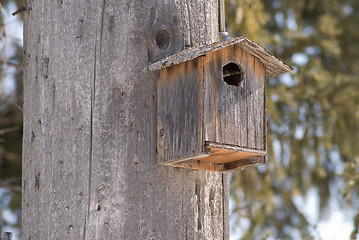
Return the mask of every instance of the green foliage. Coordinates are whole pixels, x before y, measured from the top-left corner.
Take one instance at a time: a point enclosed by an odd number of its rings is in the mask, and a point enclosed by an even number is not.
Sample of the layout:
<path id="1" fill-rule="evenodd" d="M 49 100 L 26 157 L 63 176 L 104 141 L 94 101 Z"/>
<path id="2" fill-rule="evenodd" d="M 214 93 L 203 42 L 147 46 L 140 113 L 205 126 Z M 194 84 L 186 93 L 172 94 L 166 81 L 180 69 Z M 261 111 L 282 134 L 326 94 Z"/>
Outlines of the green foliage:
<path id="1" fill-rule="evenodd" d="M 246 210 L 234 209 L 234 215 L 239 225 L 246 219 L 250 221 L 250 228 L 241 239 L 265 239 L 268 234 L 275 239 L 295 239 L 293 231 L 298 230 L 302 239 L 311 239 L 315 237 L 315 222 L 309 223 L 294 201 L 297 196 L 306 197 L 309 190 L 314 188 L 318 192 L 320 217 L 324 217 L 328 209 L 329 199 L 335 197 L 341 203 L 344 197 L 358 200 L 359 181 L 358 172 L 359 168 L 358 135 L 359 123 L 359 46 L 357 42 L 359 35 L 357 30 L 359 2 L 347 0 L 311 1 L 247 0 L 227 1 L 227 25 L 232 36 L 245 35 L 266 47 L 276 55 L 295 68 L 293 73 L 268 80 L 267 110 L 268 114 L 268 165 L 255 169 L 250 169 L 232 175 L 232 195 L 238 205 L 247 205 Z M 354 232 L 358 229 L 359 221 L 354 219 Z M 340 179 L 345 179 L 345 187 L 340 184 Z"/>

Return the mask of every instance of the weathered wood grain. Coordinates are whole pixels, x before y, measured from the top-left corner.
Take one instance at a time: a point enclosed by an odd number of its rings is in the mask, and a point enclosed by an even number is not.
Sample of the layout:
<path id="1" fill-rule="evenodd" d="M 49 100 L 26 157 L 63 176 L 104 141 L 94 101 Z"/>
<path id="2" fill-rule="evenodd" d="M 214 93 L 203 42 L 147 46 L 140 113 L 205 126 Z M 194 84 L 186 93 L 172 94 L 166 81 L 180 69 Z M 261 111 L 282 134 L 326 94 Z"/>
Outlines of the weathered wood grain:
<path id="1" fill-rule="evenodd" d="M 238 107 L 234 109 L 236 109 L 237 122 L 240 123 L 238 127 L 239 135 L 239 141 L 238 145 L 241 146 L 248 146 L 248 133 L 249 129 L 244 126 L 248 126 L 248 118 L 247 97 L 247 88 L 248 82 L 247 80 L 248 78 L 246 74 L 246 68 L 248 67 L 247 58 L 247 52 L 243 50 L 238 47 L 235 47 L 235 52 L 236 58 L 238 58 L 241 64 L 242 69 L 244 74 L 244 77 L 243 82 L 240 88 L 239 96 L 241 96 L 242 100 L 238 102 Z"/>
<path id="2" fill-rule="evenodd" d="M 27 1 L 28 9 L 25 13 L 24 32 L 24 63 L 25 67 L 24 78 L 24 124 L 23 147 L 23 204 L 22 239 L 83 239 L 88 206 L 89 157 L 91 153 L 91 94 L 94 76 L 94 58 L 95 32 L 90 24 L 101 15 L 96 10 L 99 6 L 93 2 L 88 4 L 84 1 L 69 2 L 51 1 Z M 75 34 L 75 29 L 78 25 L 84 30 L 81 37 Z M 83 19 L 83 25 L 77 19 Z"/>
<path id="3" fill-rule="evenodd" d="M 265 69 L 261 63 L 251 55 L 236 45 L 234 45 L 206 55 L 204 68 L 206 80 L 204 107 L 204 119 L 205 141 L 209 141 L 222 143 L 255 149 L 263 149 L 265 132 L 263 118 L 265 112 L 264 99 L 264 89 L 265 81 L 263 73 Z M 223 79 L 222 74 L 222 67 L 229 63 L 235 63 L 243 70 L 243 79 L 239 86 L 228 85 Z"/>
<path id="4" fill-rule="evenodd" d="M 262 147 L 264 140 L 265 135 L 263 127 L 263 116 L 265 111 L 264 106 L 263 98 L 265 81 L 264 76 L 260 74 L 263 70 L 263 65 L 255 58 L 251 54 L 247 54 L 247 58 L 246 79 L 247 83 L 246 88 L 247 99 L 248 117 L 248 121 L 247 125 L 248 131 L 248 147 L 254 149 L 263 149 Z"/>
<path id="5" fill-rule="evenodd" d="M 25 48 L 25 87 L 23 161 L 23 208 L 22 239 L 224 239 L 228 239 L 228 221 L 223 196 L 223 181 L 222 174 L 158 166 L 156 157 L 157 95 L 157 74 L 141 71 L 150 63 L 171 55 L 187 47 L 207 44 L 217 40 L 218 32 L 218 11 L 217 0 L 203 1 L 196 0 L 162 1 L 153 0 L 145 1 L 90 0 L 68 1 L 28 0 L 24 26 Z M 155 40 L 156 32 L 162 28 L 166 29 L 171 37 L 168 49 L 159 49 Z"/>
<path id="6" fill-rule="evenodd" d="M 191 156 L 203 153 L 203 129 L 202 125 L 203 115 L 203 70 L 203 58 L 198 58 L 188 62 L 182 63 L 176 66 L 176 68 L 169 67 L 160 72 L 160 77 L 157 84 L 158 88 L 157 96 L 158 100 L 158 108 L 157 139 L 158 139 L 157 152 L 160 163 L 178 159 L 184 156 Z"/>
<path id="7" fill-rule="evenodd" d="M 163 68 L 159 71 L 158 96 L 158 153 L 158 159 L 161 164 L 190 168 L 224 172 L 246 167 L 252 165 L 254 166 L 265 163 L 266 121 L 265 96 L 265 78 L 266 66 L 256 57 L 246 50 L 238 43 L 233 45 L 225 42 L 222 47 L 193 59 Z M 184 51 L 176 56 L 190 56 Z M 231 82 L 235 77 L 237 82 Z M 210 148 L 209 144 L 216 144 Z M 199 53 L 193 50 L 195 55 Z M 230 80 L 224 78 L 230 76 Z"/>

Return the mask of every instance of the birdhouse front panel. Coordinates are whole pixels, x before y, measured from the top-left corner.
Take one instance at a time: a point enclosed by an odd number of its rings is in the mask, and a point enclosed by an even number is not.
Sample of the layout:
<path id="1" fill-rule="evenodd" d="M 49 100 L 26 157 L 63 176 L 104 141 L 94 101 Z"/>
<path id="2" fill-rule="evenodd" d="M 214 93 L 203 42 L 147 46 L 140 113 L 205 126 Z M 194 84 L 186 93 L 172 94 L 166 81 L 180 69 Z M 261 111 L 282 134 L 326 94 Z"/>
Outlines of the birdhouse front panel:
<path id="1" fill-rule="evenodd" d="M 159 75 L 157 89 L 157 121 L 157 157 L 160 164 L 173 166 L 224 172 L 262 164 L 266 163 L 266 134 L 265 79 L 292 70 L 291 68 L 276 58 L 263 48 L 244 37 L 240 37 L 189 50 L 186 50 L 148 66 L 143 70 L 148 71 L 159 70 Z"/>
<path id="2" fill-rule="evenodd" d="M 265 141 L 266 131 L 265 89 L 265 69 L 262 63 L 251 54 L 236 45 L 235 45 L 207 54 L 204 63 L 205 84 L 204 107 L 204 141 L 220 144 L 225 144 L 245 148 L 265 151 L 266 147 Z"/>

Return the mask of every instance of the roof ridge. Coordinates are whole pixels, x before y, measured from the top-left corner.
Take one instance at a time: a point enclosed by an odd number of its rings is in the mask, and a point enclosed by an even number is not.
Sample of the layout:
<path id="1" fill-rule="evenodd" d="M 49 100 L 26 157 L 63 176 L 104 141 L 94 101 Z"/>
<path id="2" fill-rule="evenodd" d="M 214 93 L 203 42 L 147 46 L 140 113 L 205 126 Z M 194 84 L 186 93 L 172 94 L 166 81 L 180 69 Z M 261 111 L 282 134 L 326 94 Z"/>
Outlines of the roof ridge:
<path id="1" fill-rule="evenodd" d="M 176 54 L 170 56 L 151 64 L 143 69 L 144 72 L 158 70 L 188 61 L 192 60 L 198 57 L 206 55 L 207 53 L 217 51 L 226 47 L 238 44 L 241 48 L 248 52 L 258 59 L 264 65 L 266 69 L 266 78 L 273 77 L 283 73 L 288 72 L 294 69 L 288 65 L 281 60 L 277 58 L 269 51 L 258 44 L 250 40 L 245 36 L 240 36 L 242 37 L 233 38 L 205 45 L 184 50 Z"/>

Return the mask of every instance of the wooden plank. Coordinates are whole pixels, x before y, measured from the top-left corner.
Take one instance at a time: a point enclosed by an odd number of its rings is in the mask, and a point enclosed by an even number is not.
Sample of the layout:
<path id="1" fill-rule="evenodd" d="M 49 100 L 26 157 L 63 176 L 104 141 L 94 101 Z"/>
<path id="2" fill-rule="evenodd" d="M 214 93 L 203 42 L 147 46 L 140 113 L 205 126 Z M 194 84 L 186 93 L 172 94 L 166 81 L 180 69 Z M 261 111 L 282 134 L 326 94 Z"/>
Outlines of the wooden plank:
<path id="1" fill-rule="evenodd" d="M 263 149 L 264 141 L 264 130 L 265 132 L 264 126 L 265 102 L 264 95 L 265 97 L 264 85 L 265 87 L 265 81 L 263 73 L 265 71 L 263 65 L 250 54 L 246 53 L 246 81 L 245 85 L 246 105 L 246 109 L 247 119 L 242 121 L 247 121 L 247 147 L 255 149 Z M 241 135 L 242 137 L 245 133 Z"/>
<path id="2" fill-rule="evenodd" d="M 257 155 L 259 155 L 251 152 L 238 152 L 222 149 L 210 148 L 211 152 L 211 156 L 203 158 L 200 160 L 203 161 L 215 163 L 227 163 L 236 161 L 252 157 Z"/>
<path id="3" fill-rule="evenodd" d="M 238 144 L 239 135 L 238 128 L 236 120 L 236 112 L 238 108 L 238 104 L 240 100 L 239 92 L 240 86 L 233 86 L 229 85 L 224 81 L 223 70 L 224 66 L 230 63 L 234 63 L 239 64 L 233 53 L 234 51 L 234 45 L 223 50 L 222 54 L 223 56 L 223 61 L 219 68 L 220 73 L 222 74 L 217 84 L 217 94 L 221 96 L 216 98 L 221 101 L 218 101 L 217 102 L 217 112 L 221 112 L 221 105 L 222 107 L 223 114 L 221 114 L 221 119 L 222 123 L 221 130 L 217 130 L 222 133 L 221 142 L 229 144 Z"/>
<path id="4" fill-rule="evenodd" d="M 243 77 L 243 81 L 239 88 L 238 95 L 239 101 L 238 99 L 238 104 L 235 111 L 235 117 L 236 115 L 235 121 L 237 122 L 238 128 L 237 126 L 238 144 L 236 145 L 246 147 L 248 146 L 248 121 L 247 98 L 247 92 L 248 78 L 246 74 L 247 62 L 247 55 L 245 51 L 236 45 L 234 48 L 234 55 L 236 58 L 242 70 L 244 75 Z"/>
<path id="5" fill-rule="evenodd" d="M 255 82 L 256 86 L 254 96 L 255 96 L 255 100 L 253 101 L 254 109 L 254 115 L 257 116 L 255 120 L 255 141 L 254 145 L 255 145 L 254 149 L 260 149 L 265 150 L 264 145 L 264 139 L 266 136 L 264 132 L 265 130 L 263 125 L 267 123 L 264 119 L 265 113 L 265 83 L 266 85 L 265 76 L 265 69 L 263 65 L 259 60 L 255 59 L 255 70 L 256 80 Z"/>
<path id="6" fill-rule="evenodd" d="M 198 155 L 193 155 L 186 157 L 173 160 L 162 162 L 158 164 L 167 165 L 174 165 L 179 163 L 186 162 L 192 160 L 197 160 L 201 158 L 207 157 L 210 155 L 208 154 L 196 154 Z"/>
<path id="7" fill-rule="evenodd" d="M 207 153 L 208 154 L 195 156 L 179 161 L 174 161 L 170 163 L 165 163 L 167 164 L 178 167 L 196 169 L 211 171 L 224 172 L 228 172 L 247 167 L 252 166 L 256 166 L 266 163 L 266 153 L 265 151 L 246 148 L 214 142 L 206 142 L 205 147 L 206 145 Z"/>
<path id="8" fill-rule="evenodd" d="M 217 74 L 218 68 L 216 65 L 217 61 L 215 58 L 219 55 L 213 54 L 209 54 L 204 59 L 204 76 L 205 80 L 204 93 L 204 121 L 203 125 L 204 133 L 204 141 L 216 141 L 216 128 L 217 130 L 216 123 L 216 98 L 217 94 L 216 93 L 217 89 L 216 88 L 216 78 L 219 77 Z"/>
<path id="9" fill-rule="evenodd" d="M 245 69 L 247 78 L 246 81 L 246 93 L 247 113 L 247 117 L 248 121 L 247 122 L 248 134 L 247 132 L 248 139 L 248 143 L 247 147 L 251 148 L 255 148 L 256 128 L 256 120 L 257 118 L 262 119 L 262 117 L 255 114 L 256 113 L 255 109 L 259 107 L 256 105 L 257 101 L 256 97 L 257 97 L 255 93 L 257 89 L 257 84 L 255 64 L 255 59 L 251 54 L 247 53 L 247 68 Z"/>
<path id="10" fill-rule="evenodd" d="M 201 58 L 197 58 L 188 62 L 179 64 L 175 66 L 161 70 L 160 75 L 157 94 L 158 100 L 157 106 L 158 112 L 158 116 L 157 139 L 158 143 L 157 147 L 159 162 L 161 163 L 178 159 L 202 153 L 202 148 L 203 142 L 202 137 L 203 95 L 203 62 Z"/>
<path id="11" fill-rule="evenodd" d="M 235 45 L 220 50 L 216 52 L 207 54 L 204 66 L 204 75 L 207 80 L 205 84 L 204 111 L 204 119 L 205 141 L 213 141 L 253 148 L 258 149 L 263 149 L 264 127 L 263 117 L 264 111 L 264 86 L 265 84 L 263 72 L 265 71 L 262 64 L 251 55 L 247 53 Z M 227 85 L 223 80 L 222 73 L 222 67 L 230 62 L 237 63 L 243 70 L 244 74 L 243 78 L 243 82 L 239 87 Z M 213 105 L 215 102 L 215 109 Z"/>
<path id="12" fill-rule="evenodd" d="M 216 163 L 208 161 L 198 160 L 192 160 L 175 164 L 173 166 L 184 168 L 195 169 L 215 172 L 228 173 L 236 170 L 243 169 L 249 167 L 253 167 L 265 164 L 266 163 L 265 158 L 264 156 L 255 156 L 248 158 L 240 159 L 236 161 L 232 161 L 227 163 Z"/>
<path id="13" fill-rule="evenodd" d="M 243 169 L 249 167 L 254 167 L 265 164 L 266 162 L 265 157 L 263 156 L 252 156 L 254 157 L 243 159 L 238 161 L 226 163 L 223 168 L 226 169 L 223 171 L 229 172 L 238 169 Z"/>
<path id="14" fill-rule="evenodd" d="M 259 149 L 266 151 L 266 127 L 267 123 L 266 106 L 266 85 L 265 74 L 266 70 L 264 66 L 260 63 L 258 60 L 257 75 L 260 82 L 260 86 L 257 92 L 258 100 L 258 104 L 257 115 L 262 117 L 261 118 L 257 120 L 259 125 L 258 128 L 258 138 L 256 138 L 256 148 Z"/>
<path id="15" fill-rule="evenodd" d="M 191 156 L 184 158 L 171 161 L 167 161 L 160 164 L 169 165 L 176 165 L 188 162 L 192 162 L 192 160 L 211 163 L 228 163 L 255 156 L 265 156 L 267 152 L 263 151 L 250 149 L 230 146 L 228 146 L 221 144 L 217 144 L 213 145 L 219 147 L 207 147 L 209 153 L 205 154 L 200 154 Z"/>
<path id="16" fill-rule="evenodd" d="M 210 150 L 209 152 L 210 156 L 208 157 L 202 158 L 201 161 L 209 161 L 217 163 L 224 163 L 236 161 L 241 159 L 248 158 L 254 156 L 265 156 L 266 152 L 261 150 L 257 150 L 248 148 L 238 147 L 240 146 L 229 145 L 221 143 L 211 142 L 206 142 L 206 147 Z"/>
<path id="17" fill-rule="evenodd" d="M 211 148 L 211 147 L 215 148 L 228 149 L 226 150 L 237 151 L 243 151 L 255 153 L 261 155 L 265 155 L 265 151 L 261 150 L 252 149 L 244 147 L 233 145 L 225 144 L 217 142 L 206 142 L 205 144 L 206 148 Z"/>
<path id="18" fill-rule="evenodd" d="M 236 90 L 234 86 L 229 86 L 223 81 L 222 72 L 222 67 L 233 59 L 231 46 L 216 52 L 207 54 L 206 57 L 205 71 L 206 81 L 205 104 L 205 124 L 205 141 L 214 141 L 232 144 L 237 144 L 238 140 L 237 139 L 239 135 L 236 130 L 235 112 L 236 108 L 238 95 L 236 94 Z"/>
<path id="19" fill-rule="evenodd" d="M 267 106 L 266 102 L 267 98 L 267 83 L 264 84 L 264 90 L 263 88 L 264 93 L 263 100 L 264 105 L 263 110 L 264 113 L 263 118 L 263 138 L 262 149 L 266 151 L 267 149 Z M 266 75 L 265 74 L 266 69 L 264 68 L 262 71 L 262 76 Z"/>
<path id="20" fill-rule="evenodd" d="M 188 161 L 175 164 L 172 165 L 174 166 L 184 168 L 194 169 L 210 171 L 220 171 L 217 166 L 217 169 L 216 166 L 214 163 L 210 162 L 203 162 L 199 160 L 190 160 Z"/>

